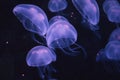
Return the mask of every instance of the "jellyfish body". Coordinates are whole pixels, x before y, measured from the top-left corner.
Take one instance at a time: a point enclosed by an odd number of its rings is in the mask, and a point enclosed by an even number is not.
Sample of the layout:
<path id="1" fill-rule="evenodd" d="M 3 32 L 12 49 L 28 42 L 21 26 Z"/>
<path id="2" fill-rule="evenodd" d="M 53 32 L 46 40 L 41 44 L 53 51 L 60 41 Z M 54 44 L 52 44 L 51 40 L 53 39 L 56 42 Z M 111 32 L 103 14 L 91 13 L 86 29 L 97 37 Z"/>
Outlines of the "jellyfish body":
<path id="1" fill-rule="evenodd" d="M 37 46 L 33 48 L 28 52 L 26 59 L 26 62 L 28 66 L 34 67 L 38 67 L 40 75 L 40 76 L 43 80 L 44 78 L 49 76 L 51 74 L 46 75 L 46 71 L 47 69 L 48 73 L 53 70 L 51 69 L 53 68 L 49 68 L 51 67 L 50 64 L 55 61 L 56 61 L 56 54 L 53 52 L 55 51 L 53 51 L 47 47 L 43 46 Z"/>
<path id="2" fill-rule="evenodd" d="M 72 0 L 72 2 L 75 7 L 83 17 L 87 22 L 93 25 L 97 25 L 99 21 L 99 8 L 97 3 L 96 0 Z"/>
<path id="3" fill-rule="evenodd" d="M 68 4 L 66 0 L 49 0 L 48 7 L 48 9 L 52 12 L 58 12 L 63 10 L 66 9 Z"/>
<path id="4" fill-rule="evenodd" d="M 116 41 L 112 41 L 108 42 L 104 49 L 105 50 L 101 52 L 103 53 L 98 53 L 101 55 L 97 56 L 97 60 L 98 59 L 100 59 L 98 60 L 103 59 L 104 56 L 104 60 L 106 57 L 107 60 L 120 61 L 120 41 L 114 40 Z M 98 58 L 98 57 L 99 57 L 100 58 Z"/>
<path id="5" fill-rule="evenodd" d="M 50 22 L 52 22 L 49 24 L 51 24 L 49 29 L 46 35 L 47 46 L 50 48 L 55 49 L 55 48 L 59 48 L 64 52 L 69 55 L 77 55 L 73 52 L 75 51 L 69 47 L 74 44 L 75 44 L 75 43 L 77 40 L 77 32 L 75 28 L 74 29 L 73 25 L 68 22 L 68 20 L 62 17 L 63 18 L 58 18 L 61 16 L 56 16 L 52 18 Z M 65 48 L 66 48 L 70 51 L 72 52 L 70 53 L 66 52 L 64 49 Z M 78 47 L 80 48 L 84 51 L 82 52 L 85 52 L 83 48 L 80 46 Z M 78 46 L 77 43 L 76 45 Z"/>
<path id="6" fill-rule="evenodd" d="M 111 22 L 120 23 L 120 2 L 119 4 L 118 0 L 105 0 L 103 4 L 103 9 L 108 18 L 109 21 Z"/>
<path id="7" fill-rule="evenodd" d="M 120 41 L 120 28 L 116 28 L 115 31 L 114 29 L 109 38 L 109 41 L 113 41 L 117 40 Z"/>
<path id="8" fill-rule="evenodd" d="M 116 41 L 112 41 L 108 42 L 104 49 L 100 50 L 96 57 L 96 61 L 99 62 L 101 62 L 102 63 L 104 68 L 105 68 L 106 71 L 111 73 L 112 72 L 118 72 L 116 73 L 120 72 L 120 41 L 114 40 Z"/>
<path id="9" fill-rule="evenodd" d="M 23 25 L 25 29 L 31 32 L 37 33 L 38 35 L 43 36 L 45 35 L 49 26 L 48 20 L 46 15 L 44 11 L 42 9 L 35 5 L 29 4 L 20 4 L 16 6 L 13 10 L 14 15 L 18 18 Z"/>

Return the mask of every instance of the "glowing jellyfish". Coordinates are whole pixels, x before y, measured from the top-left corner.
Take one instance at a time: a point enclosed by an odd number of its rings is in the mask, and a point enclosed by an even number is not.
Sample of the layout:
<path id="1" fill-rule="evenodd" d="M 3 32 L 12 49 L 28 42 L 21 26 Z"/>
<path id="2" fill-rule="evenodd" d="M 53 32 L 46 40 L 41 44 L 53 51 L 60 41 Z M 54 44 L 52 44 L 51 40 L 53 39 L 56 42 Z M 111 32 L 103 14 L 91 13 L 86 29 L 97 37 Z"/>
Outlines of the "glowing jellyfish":
<path id="1" fill-rule="evenodd" d="M 99 27 L 97 26 L 93 26 L 96 25 L 99 23 L 99 8 L 97 3 L 96 0 L 72 0 L 72 2 L 75 7 L 83 17 L 84 21 L 86 21 L 92 26 L 89 26 L 91 30 L 93 30 L 94 31 L 99 29 Z"/>
<path id="2" fill-rule="evenodd" d="M 44 36 L 46 33 L 48 29 L 49 25 L 47 17 L 45 13 L 42 9 L 35 5 L 29 4 L 20 4 L 16 6 L 13 10 L 14 15 L 18 18 L 23 25 L 25 29 L 31 32 L 36 33 L 41 36 Z"/>
<path id="3" fill-rule="evenodd" d="M 117 29 L 113 30 L 114 31 L 110 34 L 109 41 L 113 41 L 116 40 L 120 41 L 120 28 L 115 28 Z"/>
<path id="4" fill-rule="evenodd" d="M 102 52 L 102 55 L 104 55 L 104 57 L 106 57 L 107 59 L 109 59 L 109 60 L 120 60 L 120 41 L 115 40 L 115 41 L 111 41 L 107 43 L 107 44 Z M 101 54 L 100 52 L 98 55 Z M 99 56 L 96 56 L 99 57 Z M 101 57 L 101 56 L 100 56 Z"/>
<path id="5" fill-rule="evenodd" d="M 49 0 L 48 7 L 48 9 L 52 12 L 58 12 L 63 10 L 66 9 L 68 4 L 66 0 Z"/>
<path id="6" fill-rule="evenodd" d="M 118 0 L 105 0 L 105 2 L 103 4 L 103 9 L 107 16 L 109 21 L 111 22 L 120 23 L 120 2 L 119 4 Z"/>
<path id="7" fill-rule="evenodd" d="M 55 49 L 55 48 L 59 48 L 65 53 L 72 56 L 80 54 L 80 52 L 75 50 L 80 49 L 84 50 L 83 51 L 83 53 L 87 54 L 86 53 L 83 47 L 75 43 L 77 40 L 77 32 L 75 28 L 74 29 L 73 25 L 68 22 L 67 19 L 66 19 L 61 16 L 62 17 L 58 16 L 53 17 L 50 21 L 51 23 L 49 24 L 51 24 L 49 29 L 48 30 L 47 34 L 46 35 L 47 46 L 50 48 Z M 78 46 L 72 49 L 71 46 L 73 45 Z"/>
<path id="8" fill-rule="evenodd" d="M 51 76 L 52 70 L 54 73 L 55 70 L 50 64 L 55 61 L 56 61 L 56 54 L 53 52 L 55 51 L 53 51 L 47 47 L 43 46 L 37 46 L 33 48 L 28 52 L 26 59 L 27 65 L 31 67 L 38 67 L 39 73 L 40 73 L 40 77 L 43 79 L 47 78 L 47 80 L 49 80 Z"/>
<path id="9" fill-rule="evenodd" d="M 104 68 L 109 72 L 111 72 L 115 71 L 116 72 L 120 72 L 120 41 L 114 40 L 116 41 L 112 41 L 108 42 L 104 49 L 100 50 L 96 57 L 96 61 L 98 62 L 102 62 L 104 66 Z"/>

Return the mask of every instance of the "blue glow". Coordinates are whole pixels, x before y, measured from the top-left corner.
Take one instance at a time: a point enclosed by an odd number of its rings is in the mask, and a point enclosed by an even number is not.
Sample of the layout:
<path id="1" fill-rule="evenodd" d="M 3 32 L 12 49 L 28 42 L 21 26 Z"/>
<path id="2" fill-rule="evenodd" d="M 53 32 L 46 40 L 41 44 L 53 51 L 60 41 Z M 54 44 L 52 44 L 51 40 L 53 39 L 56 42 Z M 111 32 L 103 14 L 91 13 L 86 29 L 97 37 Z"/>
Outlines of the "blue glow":
<path id="1" fill-rule="evenodd" d="M 120 28 L 116 28 L 115 31 L 114 29 L 109 38 L 109 41 L 113 41 L 116 40 L 120 41 Z"/>
<path id="2" fill-rule="evenodd" d="M 48 77 L 50 74 L 47 75 L 47 76 L 44 74 L 48 74 L 46 72 L 47 69 L 48 72 L 53 70 L 51 69 L 53 68 L 49 68 L 51 67 L 50 64 L 55 61 L 56 61 L 56 53 L 55 55 L 54 51 L 50 50 L 48 47 L 42 46 L 37 46 L 33 48 L 28 52 L 26 59 L 27 65 L 33 67 L 38 67 L 39 73 L 41 78 L 43 79 L 46 77 L 44 76 Z"/>
<path id="3" fill-rule="evenodd" d="M 109 21 L 111 22 L 120 23 L 120 2 L 119 4 L 118 0 L 105 0 L 103 4 L 103 9 L 107 16 Z"/>
<path id="4" fill-rule="evenodd" d="M 75 49 L 71 49 L 70 46 L 74 44 L 78 47 L 76 48 L 80 48 L 84 51 L 82 52 L 85 52 L 84 48 L 82 48 L 79 44 L 78 46 L 75 42 L 77 41 L 77 32 L 73 25 L 68 22 L 68 20 L 62 17 L 60 19 L 60 16 L 56 16 L 54 17 L 50 20 L 50 24 L 51 24 L 49 29 L 48 30 L 47 34 L 46 35 L 47 46 L 50 48 L 54 49 L 55 48 L 59 48 L 64 52 L 69 55 L 73 55 L 71 56 L 75 55 L 80 54 L 80 52 L 75 54 L 74 52 L 77 52 L 73 50 Z M 66 52 L 64 49 L 64 48 L 68 48 L 69 51 L 71 51 L 71 54 L 70 52 Z"/>
<path id="5" fill-rule="evenodd" d="M 99 15 L 100 17 L 99 12 L 99 8 L 97 3 L 96 0 L 72 0 L 72 2 L 75 7 L 83 17 L 85 20 L 86 21 L 91 24 L 93 25 L 97 25 L 99 21 Z M 93 27 L 92 25 L 91 27 Z"/>
<path id="6" fill-rule="evenodd" d="M 49 0 L 48 7 L 48 9 L 52 12 L 58 12 L 63 10 L 67 8 L 68 4 L 66 0 Z"/>
<path id="7" fill-rule="evenodd" d="M 23 25 L 25 29 L 31 32 L 37 33 L 38 35 L 43 36 L 45 35 L 49 26 L 48 20 L 46 15 L 44 11 L 42 9 L 35 5 L 29 4 L 20 4 L 16 6 L 13 10 L 14 15 L 18 18 Z"/>

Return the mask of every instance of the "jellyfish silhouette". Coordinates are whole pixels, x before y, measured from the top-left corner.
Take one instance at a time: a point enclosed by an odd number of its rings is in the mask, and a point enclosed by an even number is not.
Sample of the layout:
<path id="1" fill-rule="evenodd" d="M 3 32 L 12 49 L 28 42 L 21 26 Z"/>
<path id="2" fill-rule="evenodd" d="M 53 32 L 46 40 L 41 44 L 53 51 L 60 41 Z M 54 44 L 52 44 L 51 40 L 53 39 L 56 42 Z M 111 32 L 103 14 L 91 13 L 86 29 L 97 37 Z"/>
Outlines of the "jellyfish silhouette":
<path id="1" fill-rule="evenodd" d="M 72 24 L 70 24 L 66 18 L 63 18 L 63 16 L 57 16 L 53 17 L 50 21 L 50 28 L 49 28 L 47 33 L 46 36 L 47 45 L 48 47 L 53 49 L 58 48 L 60 49 L 65 53 L 69 55 L 74 56 L 80 54 L 80 50 L 79 52 L 78 49 L 82 49 L 83 53 L 85 53 L 86 56 L 86 52 L 83 47 L 79 45 L 76 43 L 75 43 L 77 40 L 77 32 L 75 28 L 74 28 Z M 71 48 L 72 45 L 76 46 L 73 48 Z"/>
<path id="2" fill-rule="evenodd" d="M 48 7 L 48 9 L 52 12 L 58 12 L 63 10 L 67 8 L 68 4 L 66 0 L 49 0 Z"/>
<path id="3" fill-rule="evenodd" d="M 36 33 L 41 36 L 44 36 L 46 33 L 49 27 L 49 25 L 47 17 L 45 13 L 42 9 L 35 5 L 29 4 L 21 4 L 17 5 L 16 7 L 14 7 L 13 11 L 14 15 L 18 18 L 23 25 L 25 29 L 31 32 Z"/>
<path id="4" fill-rule="evenodd" d="M 48 80 L 52 78 L 51 75 L 52 73 L 56 71 L 52 66 L 51 63 L 55 61 L 56 61 L 56 54 L 53 52 L 55 51 L 53 51 L 47 47 L 43 46 L 37 46 L 33 48 L 28 52 L 26 59 L 26 62 L 28 66 L 33 67 L 37 67 L 39 71 L 39 74 L 42 80 L 46 80 L 47 79 Z"/>
<path id="5" fill-rule="evenodd" d="M 114 72 L 112 71 L 116 72 L 120 72 L 120 41 L 114 40 L 116 41 L 109 41 L 105 47 L 105 48 L 100 50 L 97 55 L 96 57 L 96 61 L 98 62 L 102 62 L 104 66 L 105 69 L 109 72 Z"/>
<path id="6" fill-rule="evenodd" d="M 103 4 L 103 9 L 107 16 L 109 21 L 112 22 L 116 23 L 120 23 L 120 2 L 119 4 L 118 0 L 105 0 Z"/>
<path id="7" fill-rule="evenodd" d="M 120 28 L 115 28 L 117 29 L 113 30 L 111 34 L 110 33 L 109 41 L 113 41 L 116 40 L 120 41 Z"/>

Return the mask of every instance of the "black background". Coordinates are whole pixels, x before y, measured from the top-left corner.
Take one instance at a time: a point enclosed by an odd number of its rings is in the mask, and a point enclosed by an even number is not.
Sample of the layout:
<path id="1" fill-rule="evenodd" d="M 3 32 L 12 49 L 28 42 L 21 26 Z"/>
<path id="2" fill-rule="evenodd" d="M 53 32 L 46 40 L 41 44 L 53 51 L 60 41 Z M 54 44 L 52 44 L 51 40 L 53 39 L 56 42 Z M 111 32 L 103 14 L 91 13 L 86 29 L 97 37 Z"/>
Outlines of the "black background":
<path id="1" fill-rule="evenodd" d="M 97 0 L 99 6 L 100 12 L 100 21 L 98 25 L 100 26 L 100 31 L 101 39 L 99 39 L 94 35 L 95 33 L 88 29 L 84 28 L 85 27 L 81 24 L 82 18 L 82 17 L 72 4 L 71 0 L 66 0 L 68 1 L 68 5 L 67 9 L 64 10 L 61 15 L 65 16 L 69 21 L 77 29 L 78 35 L 78 39 L 77 43 L 81 45 L 86 49 L 87 53 L 87 59 L 84 59 L 82 55 L 80 56 L 73 57 L 65 55 L 62 51 L 58 50 L 55 51 L 57 55 L 57 61 L 52 64 L 58 72 L 53 76 L 59 79 L 57 80 L 101 80 L 101 79 L 105 80 L 109 79 L 110 80 L 115 80 L 120 79 L 119 74 L 120 76 L 120 72 L 114 71 L 113 67 L 107 70 L 105 69 L 103 64 L 99 62 L 97 63 L 95 59 L 96 59 L 96 55 L 98 51 L 104 47 L 108 41 L 111 32 L 116 28 L 115 24 L 108 21 L 107 17 L 103 11 L 102 6 L 102 4 L 104 0 Z M 0 76 L 1 80 L 40 80 L 38 73 L 37 68 L 28 67 L 25 60 L 28 51 L 33 47 L 38 45 L 40 44 L 38 44 L 32 40 L 30 33 L 31 35 L 31 33 L 24 29 L 23 25 L 22 25 L 13 13 L 12 11 L 14 7 L 18 4 L 33 4 L 38 6 L 42 8 L 45 12 L 49 20 L 58 13 L 53 13 L 49 11 L 47 7 L 48 3 L 49 0 L 4 0 L 0 1 L 0 27 Z M 73 11 L 73 17 L 70 17 Z"/>

